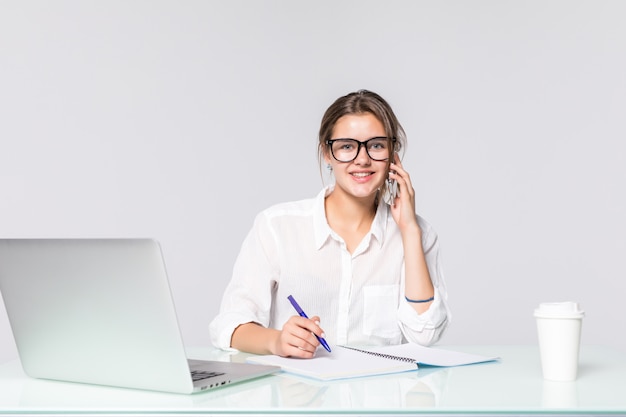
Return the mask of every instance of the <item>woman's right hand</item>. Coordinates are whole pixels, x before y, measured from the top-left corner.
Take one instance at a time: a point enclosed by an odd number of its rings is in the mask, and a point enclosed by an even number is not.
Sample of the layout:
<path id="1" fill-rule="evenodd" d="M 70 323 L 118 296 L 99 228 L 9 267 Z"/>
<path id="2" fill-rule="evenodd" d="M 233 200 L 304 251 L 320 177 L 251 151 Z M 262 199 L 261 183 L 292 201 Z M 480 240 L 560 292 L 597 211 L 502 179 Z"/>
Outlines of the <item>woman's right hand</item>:
<path id="1" fill-rule="evenodd" d="M 306 318 L 294 315 L 284 324 L 275 342 L 273 353 L 279 356 L 301 358 L 313 358 L 320 343 L 315 336 L 324 337 L 324 333 L 319 324 L 320 317 L 315 316 L 310 318 Z"/>

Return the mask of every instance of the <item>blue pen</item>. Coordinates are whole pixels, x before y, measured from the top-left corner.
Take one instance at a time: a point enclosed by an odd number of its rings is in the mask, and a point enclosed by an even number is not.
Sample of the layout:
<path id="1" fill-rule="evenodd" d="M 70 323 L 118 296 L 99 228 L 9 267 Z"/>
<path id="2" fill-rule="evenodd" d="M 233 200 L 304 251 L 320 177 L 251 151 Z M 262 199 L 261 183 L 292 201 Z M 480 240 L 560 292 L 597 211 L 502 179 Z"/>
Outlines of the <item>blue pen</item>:
<path id="1" fill-rule="evenodd" d="M 290 301 L 292 305 L 301 317 L 308 318 L 308 317 L 293 297 L 291 295 L 287 297 L 289 301 Z M 316 334 L 315 336 L 325 349 L 329 352 L 331 352 L 331 350 L 324 338 L 318 337 Z"/>

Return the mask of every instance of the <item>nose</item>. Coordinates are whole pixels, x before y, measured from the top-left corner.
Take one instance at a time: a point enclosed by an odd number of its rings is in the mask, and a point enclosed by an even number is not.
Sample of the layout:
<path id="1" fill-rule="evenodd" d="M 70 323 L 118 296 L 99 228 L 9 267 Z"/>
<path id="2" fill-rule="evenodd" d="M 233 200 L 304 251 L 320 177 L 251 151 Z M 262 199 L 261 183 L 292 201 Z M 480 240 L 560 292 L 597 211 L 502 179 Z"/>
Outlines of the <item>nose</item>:
<path id="1" fill-rule="evenodd" d="M 371 162 L 371 158 L 370 158 L 366 148 L 367 145 L 361 142 L 359 145 L 359 147 L 356 158 L 355 158 L 354 162 L 361 165 L 370 163 Z"/>

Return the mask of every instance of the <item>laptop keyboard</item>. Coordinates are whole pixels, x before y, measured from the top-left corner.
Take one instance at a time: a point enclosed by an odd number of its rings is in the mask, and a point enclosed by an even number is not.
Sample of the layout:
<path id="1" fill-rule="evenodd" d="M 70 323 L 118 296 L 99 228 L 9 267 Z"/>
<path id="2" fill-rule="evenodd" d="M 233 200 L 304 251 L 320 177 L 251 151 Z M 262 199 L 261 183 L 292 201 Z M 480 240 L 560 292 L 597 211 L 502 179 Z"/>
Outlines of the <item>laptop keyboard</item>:
<path id="1" fill-rule="evenodd" d="M 197 381 L 203 379 L 209 378 L 217 376 L 224 375 L 224 373 L 222 372 L 199 371 L 198 371 L 191 371 L 192 379 L 193 381 Z"/>

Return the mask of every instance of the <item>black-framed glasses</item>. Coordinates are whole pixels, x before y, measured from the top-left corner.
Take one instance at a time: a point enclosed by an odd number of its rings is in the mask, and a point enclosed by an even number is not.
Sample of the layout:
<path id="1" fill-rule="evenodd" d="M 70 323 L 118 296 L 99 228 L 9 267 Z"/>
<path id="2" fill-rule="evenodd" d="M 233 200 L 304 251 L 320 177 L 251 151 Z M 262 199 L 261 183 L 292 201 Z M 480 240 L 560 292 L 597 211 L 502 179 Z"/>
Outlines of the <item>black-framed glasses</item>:
<path id="1" fill-rule="evenodd" d="M 363 145 L 370 159 L 377 161 L 381 161 L 388 160 L 391 154 L 395 138 L 390 139 L 386 137 L 374 137 L 362 142 L 355 139 L 346 138 L 330 139 L 325 142 L 330 148 L 332 156 L 339 162 L 350 162 L 356 159 Z"/>

